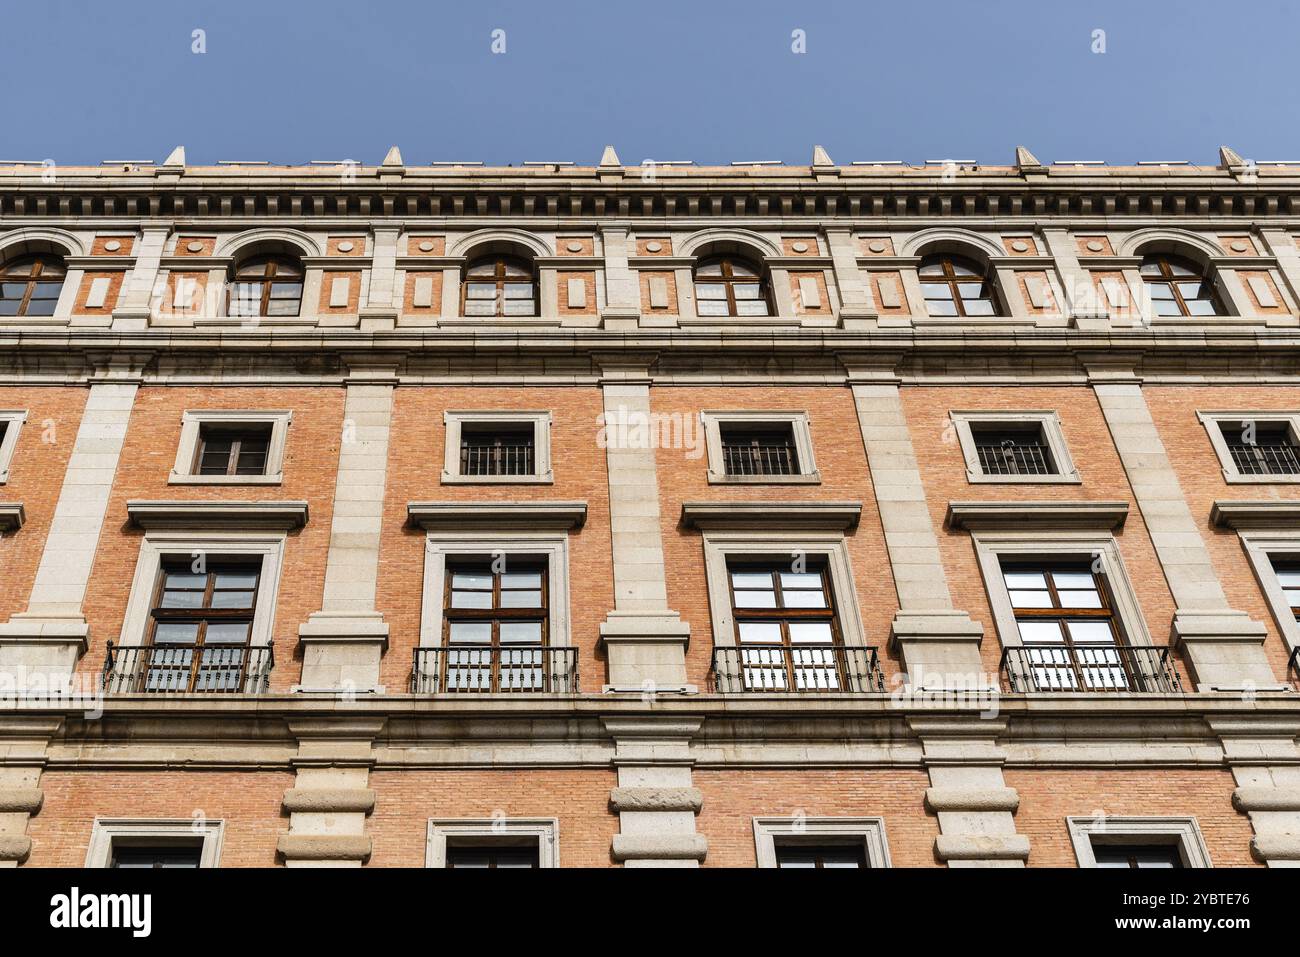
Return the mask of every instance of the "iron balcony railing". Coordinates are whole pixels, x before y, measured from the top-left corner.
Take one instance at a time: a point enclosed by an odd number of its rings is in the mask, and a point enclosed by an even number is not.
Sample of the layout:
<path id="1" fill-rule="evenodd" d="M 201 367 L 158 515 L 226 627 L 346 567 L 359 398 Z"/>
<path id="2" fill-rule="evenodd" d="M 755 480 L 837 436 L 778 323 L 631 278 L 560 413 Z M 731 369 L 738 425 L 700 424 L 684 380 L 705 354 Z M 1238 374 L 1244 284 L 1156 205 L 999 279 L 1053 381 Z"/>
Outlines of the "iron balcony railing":
<path id="1" fill-rule="evenodd" d="M 572 647 L 458 645 L 450 647 L 415 648 L 410 691 L 416 694 L 463 693 L 578 693 L 577 649 Z"/>
<path id="2" fill-rule="evenodd" d="M 1165 647 L 1135 647 L 1106 644 L 1076 645 L 1028 645 L 1005 648 L 1002 657 L 1002 670 L 1008 690 L 1013 693 L 1036 692 L 1139 692 L 1182 693 L 1181 679 L 1169 659 L 1169 650 Z"/>
<path id="3" fill-rule="evenodd" d="M 724 467 L 727 475 L 792 475 L 797 473 L 797 461 L 792 444 L 783 444 L 723 443 Z"/>
<path id="4" fill-rule="evenodd" d="M 269 688 L 269 675 L 274 663 L 272 646 L 220 645 L 195 646 L 179 645 L 115 646 L 110 640 L 104 670 L 105 694 L 262 694 Z"/>
<path id="5" fill-rule="evenodd" d="M 1228 447 L 1238 471 L 1243 474 L 1256 475 L 1289 475 L 1300 474 L 1300 457 L 1295 446 L 1288 443 L 1270 444 L 1231 443 Z"/>
<path id="6" fill-rule="evenodd" d="M 716 693 L 775 692 L 802 692 L 815 693 L 834 692 L 863 693 L 884 691 L 884 678 L 879 666 L 877 649 L 873 647 L 848 647 L 828 645 L 745 645 L 714 648 L 711 687 Z"/>
<path id="7" fill-rule="evenodd" d="M 469 476 L 532 475 L 534 471 L 534 447 L 532 443 L 521 443 L 503 444 L 491 442 L 463 442 L 461 446 L 461 474 Z"/>
<path id="8" fill-rule="evenodd" d="M 1045 448 L 1042 444 L 1004 441 L 1005 442 L 977 444 L 976 448 L 983 473 L 989 475 L 1051 475 L 1054 470 Z"/>

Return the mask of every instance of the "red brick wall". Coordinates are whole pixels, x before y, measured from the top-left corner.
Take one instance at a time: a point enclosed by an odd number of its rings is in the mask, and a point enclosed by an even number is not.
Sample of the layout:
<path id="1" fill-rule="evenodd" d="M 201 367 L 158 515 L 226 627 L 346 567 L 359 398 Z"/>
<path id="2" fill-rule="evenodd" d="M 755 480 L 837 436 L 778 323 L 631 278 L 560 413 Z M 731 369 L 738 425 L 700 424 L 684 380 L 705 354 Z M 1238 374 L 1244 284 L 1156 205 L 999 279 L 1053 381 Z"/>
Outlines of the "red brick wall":
<path id="1" fill-rule="evenodd" d="M 377 805 L 367 824 L 367 832 L 374 839 L 370 866 L 424 867 L 425 863 L 427 824 L 429 818 L 556 817 L 561 867 L 610 867 L 612 837 L 618 830 L 618 819 L 608 808 L 609 792 L 616 782 L 612 770 L 457 770 L 435 771 L 406 771 L 376 771 L 370 775 L 370 786 L 377 791 Z"/>
<path id="2" fill-rule="evenodd" d="M 1207 844 L 1212 864 L 1217 867 L 1256 865 L 1249 851 L 1252 832 L 1248 817 L 1232 809 L 1233 776 L 1226 770 L 1016 770 L 1004 771 L 1005 783 L 1019 791 L 1020 807 L 1016 814 L 1016 830 L 1030 838 L 1029 866 L 1077 867 L 1077 861 L 1065 821 L 1066 816 L 1132 815 L 1137 816 L 1195 816 Z"/>
<path id="3" fill-rule="evenodd" d="M 285 790 L 293 786 L 294 776 L 291 772 L 169 771 L 113 771 L 73 772 L 46 771 L 40 780 L 45 799 L 41 811 L 28 822 L 33 851 L 25 867 L 84 867 L 94 817 L 193 819 L 197 816 L 225 822 L 220 867 L 275 866 L 278 834 L 288 829 L 288 819 L 280 813 Z"/>

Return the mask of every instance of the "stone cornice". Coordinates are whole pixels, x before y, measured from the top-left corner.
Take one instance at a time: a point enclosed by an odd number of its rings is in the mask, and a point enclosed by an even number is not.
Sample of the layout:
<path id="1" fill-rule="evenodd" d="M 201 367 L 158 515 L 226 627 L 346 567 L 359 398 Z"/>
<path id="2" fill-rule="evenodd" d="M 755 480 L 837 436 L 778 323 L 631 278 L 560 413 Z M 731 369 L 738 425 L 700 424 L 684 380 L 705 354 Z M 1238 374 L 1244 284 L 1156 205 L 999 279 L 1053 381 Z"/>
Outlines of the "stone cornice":
<path id="1" fill-rule="evenodd" d="M 587 503 L 571 501 L 555 502 L 541 501 L 483 502 L 412 502 L 408 504 L 408 524 L 430 530 L 463 529 L 469 527 L 536 529 L 542 527 L 556 527 L 564 529 L 578 529 L 586 522 Z"/>
<path id="2" fill-rule="evenodd" d="M 685 526 L 705 530 L 739 528 L 766 528 L 799 529 L 817 528 L 847 531 L 857 526 L 862 510 L 861 502 L 811 502 L 755 501 L 716 502 L 684 502 L 681 507 L 681 521 Z"/>
<path id="3" fill-rule="evenodd" d="M 308 504 L 304 501 L 151 501 L 133 500 L 126 503 L 130 523 L 145 530 L 189 528 L 214 529 L 226 528 L 291 530 L 302 527 L 308 521 Z"/>
<path id="4" fill-rule="evenodd" d="M 0 503 L 0 534 L 13 532 L 19 530 L 25 522 L 26 517 L 23 503 Z"/>
<path id="5" fill-rule="evenodd" d="M 945 523 L 949 528 L 976 531 L 984 529 L 1075 528 L 1117 529 L 1123 526 L 1128 514 L 1129 506 L 1126 502 L 1023 501 L 1025 500 L 990 502 L 949 502 Z"/>
<path id="6" fill-rule="evenodd" d="M 1215 527 L 1237 529 L 1300 528 L 1300 502 L 1281 500 L 1218 500 L 1213 503 L 1211 510 L 1211 522 Z"/>

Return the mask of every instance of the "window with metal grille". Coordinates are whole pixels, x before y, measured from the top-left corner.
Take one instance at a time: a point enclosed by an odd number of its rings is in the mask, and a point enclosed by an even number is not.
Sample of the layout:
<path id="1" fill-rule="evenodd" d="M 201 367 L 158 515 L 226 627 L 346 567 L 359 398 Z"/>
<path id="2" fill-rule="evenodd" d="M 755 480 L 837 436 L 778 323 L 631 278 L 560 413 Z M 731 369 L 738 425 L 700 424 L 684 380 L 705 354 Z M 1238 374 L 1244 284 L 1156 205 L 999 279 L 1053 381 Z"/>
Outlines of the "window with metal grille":
<path id="1" fill-rule="evenodd" d="M 702 317 L 724 316 L 759 317 L 772 315 L 770 287 L 761 269 L 746 260 L 731 256 L 724 256 L 702 260 L 693 271 L 697 314 Z"/>
<path id="2" fill-rule="evenodd" d="M 972 261 L 956 256 L 941 254 L 923 258 L 918 268 L 921 290 L 929 316 L 975 317 L 1000 315 L 998 300 L 991 280 L 984 269 Z"/>
<path id="3" fill-rule="evenodd" d="M 989 475 L 1055 475 L 1058 471 L 1041 428 L 1038 424 L 1014 425 L 985 425 L 973 424 L 971 430 L 982 473 Z"/>
<path id="4" fill-rule="evenodd" d="M 249 658 L 249 644 L 261 570 L 260 561 L 209 560 L 203 570 L 195 571 L 190 558 L 164 561 L 151 611 L 151 648 L 142 689 L 147 692 L 238 692 L 244 690 Z"/>
<path id="5" fill-rule="evenodd" d="M 13 317 L 36 316 L 53 316 L 61 293 L 66 271 L 62 260 L 55 256 L 43 255 L 18 258 L 4 265 L 0 272 L 0 316 Z"/>
<path id="6" fill-rule="evenodd" d="M 521 259 L 505 256 L 491 256 L 472 262 L 466 270 L 462 294 L 462 314 L 466 316 L 504 317 L 537 316 L 537 286 L 532 265 Z"/>
<path id="7" fill-rule="evenodd" d="M 1300 475 L 1300 456 L 1294 436 L 1286 423 L 1244 422 L 1220 422 L 1219 426 L 1238 473 L 1246 475 Z"/>
<path id="8" fill-rule="evenodd" d="M 1179 317 L 1219 316 L 1225 313 L 1211 283 L 1200 268 L 1188 260 L 1168 255 L 1151 255 L 1144 258 L 1139 270 L 1156 316 Z"/>
<path id="9" fill-rule="evenodd" d="M 303 268 L 299 262 L 289 257 L 264 255 L 247 259 L 236 268 L 228 292 L 227 314 L 236 317 L 290 317 L 299 315 L 303 288 Z"/>
<path id="10" fill-rule="evenodd" d="M 867 867 L 865 849 L 861 843 L 849 844 L 811 844 L 777 841 L 775 847 L 777 868 L 804 869 L 854 869 Z"/>
<path id="11" fill-rule="evenodd" d="M 121 844 L 114 841 L 110 867 L 115 868 L 146 869 L 199 868 L 202 854 L 202 841 L 172 844 L 156 845 Z"/>
<path id="12" fill-rule="evenodd" d="M 1122 844 L 1094 841 L 1092 849 L 1096 866 L 1100 868 L 1163 869 L 1179 869 L 1185 867 L 1177 844 Z"/>
<path id="13" fill-rule="evenodd" d="M 471 843 L 457 844 L 449 843 L 446 849 L 446 867 L 475 869 L 522 868 L 537 868 L 541 865 L 537 842 L 511 845 L 492 843 Z"/>
<path id="14" fill-rule="evenodd" d="M 272 424 L 229 425 L 225 424 L 201 424 L 193 472 L 199 475 L 264 475 L 272 436 Z"/>
<path id="15" fill-rule="evenodd" d="M 449 563 L 446 576 L 443 643 L 446 651 L 439 666 L 445 670 L 438 685 L 447 691 L 545 691 L 547 676 L 545 649 L 548 643 L 548 569 L 543 561 L 506 558 L 503 569 L 490 562 Z"/>
<path id="16" fill-rule="evenodd" d="M 724 425 L 719 428 L 725 471 L 729 475 L 800 475 L 800 467 L 792 428 L 788 426 L 777 428 L 756 428 L 728 425 Z"/>
<path id="17" fill-rule="evenodd" d="M 534 429 L 531 425 L 519 426 L 479 426 L 467 424 L 461 427 L 460 474 L 464 476 L 527 476 L 536 474 Z"/>
<path id="18" fill-rule="evenodd" d="M 840 650 L 841 642 L 827 566 L 814 563 L 797 572 L 787 563 L 729 563 L 728 572 L 744 688 L 748 690 L 783 690 L 796 691 L 841 690 L 845 685 Z"/>

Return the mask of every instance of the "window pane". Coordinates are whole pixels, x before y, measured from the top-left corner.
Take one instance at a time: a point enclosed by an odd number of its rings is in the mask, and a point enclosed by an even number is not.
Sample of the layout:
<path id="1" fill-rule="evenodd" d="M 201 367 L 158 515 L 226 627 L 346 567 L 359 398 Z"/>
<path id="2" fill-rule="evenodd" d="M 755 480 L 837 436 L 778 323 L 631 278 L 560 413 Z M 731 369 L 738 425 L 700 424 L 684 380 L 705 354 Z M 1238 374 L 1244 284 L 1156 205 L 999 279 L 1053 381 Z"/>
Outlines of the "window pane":
<path id="1" fill-rule="evenodd" d="M 540 607 L 542 603 L 540 590 L 516 590 L 506 591 L 502 590 L 500 597 L 500 608 L 533 608 Z"/>
<path id="2" fill-rule="evenodd" d="M 203 590 L 193 591 L 165 591 L 162 596 L 160 604 L 161 608 L 198 608 L 202 606 L 204 595 Z"/>
<path id="3" fill-rule="evenodd" d="M 542 625 L 540 621 L 500 622 L 499 635 L 501 644 L 530 644 L 537 645 L 541 643 Z"/>
<path id="4" fill-rule="evenodd" d="M 531 299 L 533 296 L 533 287 L 531 283 L 508 283 L 504 285 L 504 296 L 508 299 Z"/>
<path id="5" fill-rule="evenodd" d="M 698 300 L 697 303 L 697 314 L 702 317 L 725 316 L 729 315 L 727 301 Z"/>
<path id="6" fill-rule="evenodd" d="M 926 302 L 927 313 L 931 316 L 954 316 L 958 315 L 956 303 L 950 300 L 932 300 Z"/>
<path id="7" fill-rule="evenodd" d="M 466 303 L 465 308 L 465 314 L 468 316 L 494 316 L 496 313 L 496 303 L 493 298 L 492 300 L 471 300 Z"/>
<path id="8" fill-rule="evenodd" d="M 517 572 L 515 573 L 502 573 L 501 578 L 501 587 L 505 589 L 524 588 L 539 589 L 541 585 L 541 574 L 534 572 L 523 573 Z"/>
<path id="9" fill-rule="evenodd" d="M 453 573 L 452 585 L 456 589 L 491 590 L 493 581 L 491 574 L 458 571 Z"/>
<path id="10" fill-rule="evenodd" d="M 783 591 L 783 598 L 785 607 L 802 609 L 827 607 L 825 597 L 822 591 L 798 590 Z"/>
<path id="11" fill-rule="evenodd" d="M 1053 621 L 1032 621 L 1018 620 L 1017 623 L 1023 643 L 1027 644 L 1048 643 L 1052 644 L 1061 643 L 1063 639 L 1059 622 Z"/>
<path id="12" fill-rule="evenodd" d="M 53 299 L 37 299 L 33 298 L 28 304 L 26 311 L 26 315 L 31 316 L 48 316 L 53 314 L 57 304 L 57 301 Z"/>
<path id="13" fill-rule="evenodd" d="M 963 301 L 963 305 L 967 314 L 971 316 L 992 316 L 995 314 L 994 303 L 990 300 L 985 299 L 975 300 Z"/>
<path id="14" fill-rule="evenodd" d="M 192 644 L 197 640 L 198 622 L 159 622 L 156 627 L 154 637 L 155 644 Z"/>
<path id="15" fill-rule="evenodd" d="M 1211 300 L 1202 300 L 1190 300 L 1185 303 L 1187 307 L 1189 314 L 1193 316 L 1215 316 L 1217 311 L 1215 305 Z"/>
<path id="16" fill-rule="evenodd" d="M 492 607 L 492 596 L 491 592 L 471 591 L 453 591 L 451 598 L 451 607 L 456 608 L 488 609 Z"/>
<path id="17" fill-rule="evenodd" d="M 1152 299 L 1158 299 L 1162 300 L 1174 298 L 1174 293 L 1170 284 L 1161 282 L 1148 282 L 1147 289 Z"/>
<path id="18" fill-rule="evenodd" d="M 1058 592 L 1061 606 L 1068 608 L 1103 608 L 1099 593 L 1094 590 L 1063 590 Z"/>
<path id="19" fill-rule="evenodd" d="M 503 314 L 507 316 L 530 316 L 534 315 L 534 305 L 532 299 L 509 299 L 503 302 Z"/>
<path id="20" fill-rule="evenodd" d="M 783 573 L 781 575 L 781 584 L 783 589 L 819 589 L 823 588 L 822 576 L 814 573 Z"/>
<path id="21" fill-rule="evenodd" d="M 62 286 L 62 282 L 39 282 L 34 285 L 32 298 L 49 299 L 58 299 Z"/>
<path id="22" fill-rule="evenodd" d="M 218 591 L 213 593 L 211 608 L 251 608 L 255 592 L 251 591 Z"/>
<path id="23" fill-rule="evenodd" d="M 759 274 L 756 269 L 748 264 L 741 261 L 731 260 L 729 264 L 731 268 L 731 274 L 736 277 L 755 277 Z"/>
<path id="24" fill-rule="evenodd" d="M 1003 577 L 1008 588 L 1041 589 L 1046 589 L 1046 582 L 1043 574 L 1035 572 L 1004 572 Z"/>
<path id="25" fill-rule="evenodd" d="M 1169 271 L 1172 275 L 1181 277 L 1184 276 L 1195 276 L 1199 275 L 1198 271 L 1194 269 L 1176 261 L 1169 261 L 1168 264 Z"/>
<path id="26" fill-rule="evenodd" d="M 205 637 L 205 644 L 241 644 L 247 641 L 250 626 L 249 622 L 208 622 Z"/>
<path id="27" fill-rule="evenodd" d="M 720 262 L 701 264 L 696 270 L 696 275 L 701 276 L 721 276 L 722 272 L 722 267 Z"/>
<path id="28" fill-rule="evenodd" d="M 1052 579 L 1058 589 L 1095 589 L 1094 578 L 1090 573 L 1082 572 L 1052 572 Z"/>
<path id="29" fill-rule="evenodd" d="M 0 299 L 0 315 L 7 316 L 16 316 L 21 305 L 21 299 Z"/>
<path id="30" fill-rule="evenodd" d="M 495 297 L 497 288 L 495 283 L 474 283 L 467 284 L 467 298 L 472 299 L 491 299 Z"/>
<path id="31" fill-rule="evenodd" d="M 1177 303 L 1172 301 L 1155 300 L 1153 305 L 1156 315 L 1164 317 L 1175 317 L 1183 315 Z"/>
<path id="32" fill-rule="evenodd" d="M 834 641 L 830 622 L 790 622 L 788 626 L 791 644 L 830 644 Z"/>
<path id="33" fill-rule="evenodd" d="M 774 622 L 741 622 L 738 629 L 740 641 L 744 643 L 761 644 L 780 644 L 782 640 L 780 624 Z"/>
<path id="34" fill-rule="evenodd" d="M 762 288 L 760 284 L 756 283 L 736 283 L 732 286 L 735 299 L 757 300 L 762 298 Z"/>
<path id="35" fill-rule="evenodd" d="M 741 316 L 768 316 L 768 307 L 766 301 L 762 300 L 741 300 L 736 303 L 737 314 Z"/>
<path id="36" fill-rule="evenodd" d="M 1072 640 L 1079 643 L 1101 643 L 1110 644 L 1114 643 L 1114 637 L 1108 622 L 1104 621 L 1069 621 L 1067 625 Z"/>
<path id="37" fill-rule="evenodd" d="M 724 284 L 718 283 L 696 283 L 696 293 L 697 299 L 718 300 L 726 300 L 726 288 Z"/>
<path id="38" fill-rule="evenodd" d="M 491 644 L 491 622 L 449 622 L 449 640 L 454 643 L 485 644 Z"/>
<path id="39" fill-rule="evenodd" d="M 946 283 L 921 283 L 924 298 L 928 300 L 937 300 L 952 299 L 951 287 Z"/>
<path id="40" fill-rule="evenodd" d="M 775 593 L 774 591 L 734 591 L 736 608 L 777 608 Z"/>
<path id="41" fill-rule="evenodd" d="M 960 296 L 964 299 L 976 299 L 980 298 L 983 286 L 982 282 L 966 283 L 958 283 L 958 291 Z"/>
<path id="42" fill-rule="evenodd" d="M 951 263 L 953 273 L 958 276 L 977 276 L 981 274 L 977 269 L 966 263 L 960 260 L 954 259 Z"/>
<path id="43" fill-rule="evenodd" d="M 1026 590 L 1010 590 L 1009 594 L 1013 606 L 1021 608 L 1049 608 L 1053 607 L 1051 596 L 1048 591 Z"/>
<path id="44" fill-rule="evenodd" d="M 168 571 L 165 576 L 165 587 L 169 589 L 178 588 L 194 588 L 203 589 L 206 585 L 206 575 L 183 572 L 176 572 Z"/>

